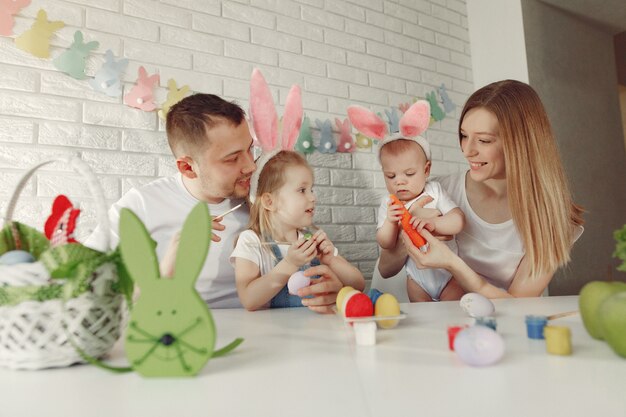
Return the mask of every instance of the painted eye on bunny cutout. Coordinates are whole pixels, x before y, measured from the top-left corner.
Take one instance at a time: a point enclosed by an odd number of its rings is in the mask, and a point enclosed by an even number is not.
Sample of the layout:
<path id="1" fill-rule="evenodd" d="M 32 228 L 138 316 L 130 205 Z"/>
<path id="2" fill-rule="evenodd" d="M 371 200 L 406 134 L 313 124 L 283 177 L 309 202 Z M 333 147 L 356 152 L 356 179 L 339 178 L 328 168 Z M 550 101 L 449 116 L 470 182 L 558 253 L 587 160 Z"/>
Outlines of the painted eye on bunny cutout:
<path id="1" fill-rule="evenodd" d="M 158 310 L 156 313 L 157 316 L 161 316 L 162 315 L 162 311 Z"/>

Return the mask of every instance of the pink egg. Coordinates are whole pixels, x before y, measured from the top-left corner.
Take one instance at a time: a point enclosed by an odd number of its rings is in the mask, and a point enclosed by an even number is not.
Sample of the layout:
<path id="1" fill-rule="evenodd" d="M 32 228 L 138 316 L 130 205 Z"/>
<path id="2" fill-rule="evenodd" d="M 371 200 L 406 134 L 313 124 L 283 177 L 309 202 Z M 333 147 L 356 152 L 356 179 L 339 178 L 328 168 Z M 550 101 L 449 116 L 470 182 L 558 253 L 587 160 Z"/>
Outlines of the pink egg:
<path id="1" fill-rule="evenodd" d="M 504 342 L 501 336 L 489 327 L 481 326 L 474 326 L 461 330 L 456 336 L 454 340 L 454 350 L 459 358 L 465 363 L 472 366 L 486 366 L 491 365 L 497 362 L 502 358 L 505 348 Z"/>
<path id="2" fill-rule="evenodd" d="M 290 277 L 287 284 L 288 288 L 288 292 L 293 295 L 297 295 L 298 290 L 302 288 L 306 287 L 310 285 L 311 281 L 310 277 L 304 275 L 303 271 L 298 271 L 293 274 Z"/>

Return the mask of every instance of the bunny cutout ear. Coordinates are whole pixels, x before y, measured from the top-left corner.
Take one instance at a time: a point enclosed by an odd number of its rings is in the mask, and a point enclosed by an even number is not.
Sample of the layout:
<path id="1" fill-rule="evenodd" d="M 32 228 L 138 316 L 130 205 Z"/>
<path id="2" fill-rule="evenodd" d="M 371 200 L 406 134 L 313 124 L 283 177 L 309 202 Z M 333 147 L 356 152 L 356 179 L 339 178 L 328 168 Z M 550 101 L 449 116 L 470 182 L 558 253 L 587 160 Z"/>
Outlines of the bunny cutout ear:
<path id="1" fill-rule="evenodd" d="M 300 86 L 295 85 L 291 87 L 287 98 L 283 117 L 282 130 L 282 148 L 285 150 L 293 150 L 295 144 L 299 134 L 302 123 L 303 112 Z"/>
<path id="2" fill-rule="evenodd" d="M 348 107 L 347 111 L 349 120 L 356 129 L 363 134 L 368 137 L 381 140 L 385 137 L 388 131 L 387 123 L 372 111 L 360 106 L 353 105 Z"/>
<path id="3" fill-rule="evenodd" d="M 270 90 L 261 72 L 255 68 L 252 74 L 250 86 L 250 110 L 252 118 L 253 126 L 256 136 L 264 152 L 268 152 L 276 148 L 278 135 L 278 118 Z"/>
<path id="4" fill-rule="evenodd" d="M 406 111 L 400 120 L 399 125 L 401 134 L 406 137 L 414 137 L 418 136 L 428 128 L 430 121 L 430 104 L 424 100 L 419 100 L 410 107 Z"/>
<path id="5" fill-rule="evenodd" d="M 195 206 L 187 217 L 182 230 L 175 263 L 174 280 L 184 282 L 181 287 L 193 288 L 199 274 L 204 264 L 209 249 L 211 238 L 211 228 L 212 224 L 210 217 L 208 206 L 204 203 L 200 202 Z"/>
<path id="6" fill-rule="evenodd" d="M 151 238 L 144 225 L 134 212 L 126 208 L 122 208 L 120 215 L 119 229 L 120 241 L 119 245 L 123 261 L 129 273 L 135 282 L 144 289 L 149 288 L 160 276 L 158 261 L 155 251 L 155 243 Z"/>

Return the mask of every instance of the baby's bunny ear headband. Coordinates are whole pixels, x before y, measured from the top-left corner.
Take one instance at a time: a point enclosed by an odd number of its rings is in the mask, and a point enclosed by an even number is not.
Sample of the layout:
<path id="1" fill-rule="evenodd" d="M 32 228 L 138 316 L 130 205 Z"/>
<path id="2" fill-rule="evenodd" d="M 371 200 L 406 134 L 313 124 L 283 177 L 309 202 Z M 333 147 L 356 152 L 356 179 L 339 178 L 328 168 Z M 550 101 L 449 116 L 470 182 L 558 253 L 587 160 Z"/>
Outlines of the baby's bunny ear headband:
<path id="1" fill-rule="evenodd" d="M 380 152 L 385 145 L 396 140 L 411 140 L 420 145 L 426 156 L 427 160 L 431 159 L 430 147 L 428 142 L 424 137 L 420 136 L 428 127 L 430 122 L 430 106 L 428 102 L 423 99 L 414 103 L 403 115 L 399 122 L 399 132 L 388 132 L 387 123 L 373 112 L 363 107 L 354 105 L 348 107 L 347 111 L 350 121 L 357 130 L 366 136 L 380 141 L 378 152 L 380 160 Z"/>
<path id="2" fill-rule="evenodd" d="M 254 69 L 252 74 L 250 88 L 250 109 L 251 125 L 255 135 L 262 149 L 262 154 L 257 162 L 257 168 L 251 178 L 250 201 L 254 203 L 257 193 L 259 177 L 266 163 L 282 150 L 293 150 L 298 137 L 302 122 L 303 112 L 300 87 L 296 85 L 292 86 L 288 94 L 284 111 L 282 125 L 282 141 L 278 141 L 278 129 L 279 125 L 278 118 L 270 90 L 262 74 L 258 69 Z"/>

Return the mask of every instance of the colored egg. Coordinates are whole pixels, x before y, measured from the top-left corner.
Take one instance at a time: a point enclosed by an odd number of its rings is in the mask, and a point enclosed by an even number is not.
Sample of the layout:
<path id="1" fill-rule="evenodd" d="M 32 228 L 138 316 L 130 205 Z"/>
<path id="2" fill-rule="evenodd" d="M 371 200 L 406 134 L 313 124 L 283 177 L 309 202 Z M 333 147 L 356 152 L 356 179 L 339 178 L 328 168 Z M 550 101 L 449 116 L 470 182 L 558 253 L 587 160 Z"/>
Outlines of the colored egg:
<path id="1" fill-rule="evenodd" d="M 373 304 L 376 305 L 377 299 L 384 293 L 382 292 L 377 289 L 373 288 L 369 290 L 368 295 L 372 301 Z"/>
<path id="2" fill-rule="evenodd" d="M 343 310 L 345 317 L 355 318 L 356 317 L 371 317 L 374 313 L 374 307 L 370 299 L 366 294 L 356 291 L 355 293 L 351 293 L 347 295 L 344 301 L 344 305 Z"/>
<path id="3" fill-rule="evenodd" d="M 26 251 L 20 250 L 13 250 L 5 253 L 0 257 L 0 264 L 5 265 L 13 265 L 23 263 L 32 263 L 36 261 L 33 255 Z"/>
<path id="4" fill-rule="evenodd" d="M 480 294 L 476 293 L 467 293 L 461 298 L 459 303 L 461 307 L 469 316 L 474 317 L 479 317 L 490 316 L 494 314 L 495 308 L 491 300 Z"/>
<path id="5" fill-rule="evenodd" d="M 465 363 L 471 366 L 486 366 L 491 365 L 497 362 L 502 358 L 505 348 L 503 339 L 499 334 L 490 328 L 485 326 L 473 326 L 462 330 L 455 335 L 454 342 L 454 350 L 460 359 Z"/>
<path id="6" fill-rule="evenodd" d="M 353 291 L 356 291 L 353 287 L 349 286 L 345 286 L 338 292 L 336 300 L 336 305 L 338 312 L 342 312 L 344 300 L 347 294 Z"/>
<path id="7" fill-rule="evenodd" d="M 375 306 L 375 317 L 387 317 L 398 316 L 400 313 L 400 305 L 397 299 L 391 294 L 387 293 L 380 295 L 377 300 Z M 396 327 L 398 323 L 397 319 L 393 320 L 382 320 L 378 321 L 378 324 L 381 328 L 388 329 Z"/>
<path id="8" fill-rule="evenodd" d="M 303 271 L 298 271 L 293 274 L 290 277 L 287 284 L 288 292 L 293 295 L 297 295 L 298 290 L 302 288 L 306 287 L 310 285 L 311 281 L 310 277 L 304 275 Z"/>

